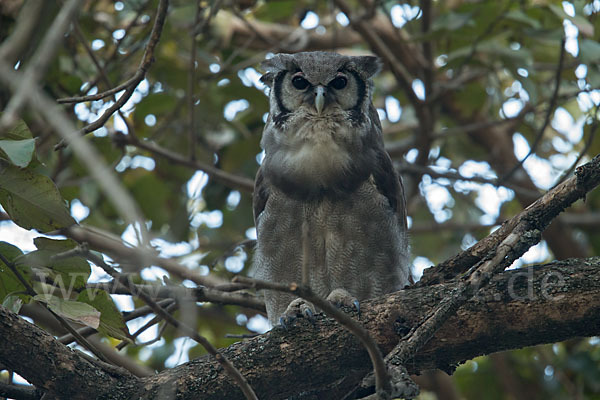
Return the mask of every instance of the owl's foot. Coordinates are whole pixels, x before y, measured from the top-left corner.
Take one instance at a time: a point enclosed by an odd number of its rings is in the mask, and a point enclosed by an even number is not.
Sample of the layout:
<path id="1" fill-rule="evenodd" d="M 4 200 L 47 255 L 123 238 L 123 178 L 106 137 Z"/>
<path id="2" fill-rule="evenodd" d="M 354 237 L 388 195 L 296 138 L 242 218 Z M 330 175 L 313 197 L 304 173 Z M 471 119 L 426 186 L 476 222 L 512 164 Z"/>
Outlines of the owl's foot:
<path id="1" fill-rule="evenodd" d="M 335 289 L 328 295 L 327 300 L 339 308 L 340 307 L 345 306 L 354 309 L 360 316 L 360 304 L 357 298 L 353 297 L 347 290 L 339 288 Z"/>
<path id="2" fill-rule="evenodd" d="M 292 325 L 296 318 L 301 317 L 305 317 L 312 323 L 314 320 L 315 309 L 313 305 L 301 298 L 297 298 L 290 303 L 285 311 L 279 319 L 279 323 L 284 329 L 288 329 Z"/>

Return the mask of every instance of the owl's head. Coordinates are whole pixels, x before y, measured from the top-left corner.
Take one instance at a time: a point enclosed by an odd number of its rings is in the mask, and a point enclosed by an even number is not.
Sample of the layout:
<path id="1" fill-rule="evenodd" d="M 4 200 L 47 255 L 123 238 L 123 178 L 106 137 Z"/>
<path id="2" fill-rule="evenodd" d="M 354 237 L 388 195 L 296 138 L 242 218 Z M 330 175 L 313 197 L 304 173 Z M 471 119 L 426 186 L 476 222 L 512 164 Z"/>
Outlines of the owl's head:
<path id="1" fill-rule="evenodd" d="M 261 78 L 270 88 L 270 111 L 260 143 L 266 154 L 261 167 L 264 177 L 288 194 L 296 196 L 310 196 L 327 192 L 342 192 L 356 187 L 371 174 L 373 163 L 377 161 L 378 149 L 383 147 L 380 122 L 371 101 L 373 83 L 371 78 L 380 68 L 379 58 L 371 56 L 347 56 L 326 52 L 305 52 L 294 54 L 279 54 L 262 63 L 267 72 Z"/>
<path id="2" fill-rule="evenodd" d="M 365 113 L 371 101 L 372 83 L 370 78 L 380 70 L 380 63 L 377 57 L 371 56 L 346 56 L 329 52 L 303 52 L 294 54 L 278 54 L 264 62 L 262 66 L 267 72 L 260 79 L 271 88 L 271 112 L 275 119 L 300 110 L 319 115 L 326 113 L 333 108 L 345 111 L 354 111 L 357 117 Z"/>

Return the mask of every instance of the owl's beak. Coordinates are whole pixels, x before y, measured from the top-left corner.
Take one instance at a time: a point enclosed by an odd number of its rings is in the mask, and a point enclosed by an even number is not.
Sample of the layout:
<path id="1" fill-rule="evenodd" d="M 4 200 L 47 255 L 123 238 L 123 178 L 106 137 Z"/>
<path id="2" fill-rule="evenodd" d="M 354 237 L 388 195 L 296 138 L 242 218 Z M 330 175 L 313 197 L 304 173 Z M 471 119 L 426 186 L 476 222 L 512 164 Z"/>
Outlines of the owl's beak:
<path id="1" fill-rule="evenodd" d="M 318 114 L 320 115 L 323 109 L 325 102 L 325 88 L 320 85 L 315 88 L 315 107 L 317 111 Z"/>

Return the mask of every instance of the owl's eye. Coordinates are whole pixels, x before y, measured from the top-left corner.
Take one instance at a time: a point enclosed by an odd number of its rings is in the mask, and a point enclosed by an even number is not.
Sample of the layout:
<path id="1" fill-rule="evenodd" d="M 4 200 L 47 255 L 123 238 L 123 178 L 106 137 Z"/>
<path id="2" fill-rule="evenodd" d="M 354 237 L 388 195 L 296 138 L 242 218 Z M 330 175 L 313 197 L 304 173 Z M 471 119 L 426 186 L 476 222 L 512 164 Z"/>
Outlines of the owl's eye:
<path id="1" fill-rule="evenodd" d="M 303 90 L 307 88 L 309 85 L 309 81 L 304 78 L 300 76 L 296 76 L 292 79 L 292 83 L 295 88 L 299 90 Z"/>
<path id="2" fill-rule="evenodd" d="M 346 78 L 342 76 L 338 76 L 329 83 L 330 86 L 337 90 L 340 90 L 346 87 L 347 83 L 347 78 Z"/>

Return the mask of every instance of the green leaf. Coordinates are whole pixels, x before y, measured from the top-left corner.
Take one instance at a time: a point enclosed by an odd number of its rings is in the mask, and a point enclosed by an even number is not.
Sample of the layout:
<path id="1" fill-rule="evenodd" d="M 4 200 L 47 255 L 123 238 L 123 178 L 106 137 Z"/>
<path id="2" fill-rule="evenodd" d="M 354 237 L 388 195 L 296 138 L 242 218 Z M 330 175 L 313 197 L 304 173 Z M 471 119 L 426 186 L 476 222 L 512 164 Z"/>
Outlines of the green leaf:
<path id="1" fill-rule="evenodd" d="M 473 24 L 472 13 L 466 13 L 463 14 L 459 13 L 454 13 L 450 12 L 450 13 L 441 14 L 440 16 L 435 19 L 431 27 L 432 31 L 446 30 L 447 31 L 454 31 L 461 28 L 466 25 Z"/>
<path id="2" fill-rule="evenodd" d="M 77 301 L 91 305 L 101 313 L 98 331 L 108 336 L 133 343 L 133 339 L 124 320 L 122 315 L 117 308 L 109 294 L 103 290 L 86 289 L 79 294 Z"/>
<path id="3" fill-rule="evenodd" d="M 567 19 L 571 21 L 579 30 L 584 36 L 590 37 L 594 37 L 594 25 L 589 21 L 581 16 L 576 15 L 572 17 L 567 14 L 560 6 L 553 4 L 549 4 L 550 10 L 557 16 L 562 19 Z"/>
<path id="4" fill-rule="evenodd" d="M 587 39 L 583 39 L 579 41 L 580 54 L 579 52 L 582 63 L 588 64 L 600 61 L 600 44 L 593 40 Z"/>
<path id="5" fill-rule="evenodd" d="M 70 214 L 55 184 L 46 176 L 0 162 L 0 202 L 13 221 L 20 226 L 26 229 L 36 229 L 41 232 L 46 232 L 70 226 L 76 223 Z"/>
<path id="6" fill-rule="evenodd" d="M 23 140 L 0 140 L 0 155 L 4 154 L 11 163 L 22 168 L 26 167 L 32 159 L 35 148 L 35 139 L 25 139 Z"/>
<path id="7" fill-rule="evenodd" d="M 34 243 L 38 249 L 19 257 L 16 261 L 16 265 L 27 265 L 45 278 L 49 278 L 59 289 L 64 298 L 70 297 L 74 290 L 80 289 L 84 287 L 91 273 L 90 265 L 84 257 L 79 256 L 61 257 L 57 259 L 52 257 L 73 249 L 77 247 L 77 243 L 72 240 L 56 240 L 42 237 L 34 238 Z"/>
<path id="8" fill-rule="evenodd" d="M 4 139 L 17 140 L 21 140 L 32 139 L 32 134 L 25 122 L 23 120 L 19 120 L 18 122 L 9 129 L 3 132 L 0 132 L 0 138 Z M 0 117 L 3 115 L 0 113 Z"/>
<path id="9" fill-rule="evenodd" d="M 62 299 L 58 297 L 50 295 L 35 295 L 34 300 L 44 303 L 54 312 L 59 315 L 72 321 L 97 329 L 100 323 L 100 315 L 101 313 L 92 306 L 88 304 L 76 301 Z"/>
<path id="10" fill-rule="evenodd" d="M 9 295 L 13 295 L 16 293 L 24 293 L 19 295 L 21 299 L 27 302 L 30 298 L 25 294 L 26 290 L 25 286 L 21 283 L 15 275 L 4 262 L 0 260 L 0 301 L 4 301 Z M 0 254 L 10 262 L 14 262 L 17 258 L 23 254 L 20 249 L 13 245 L 5 242 L 0 242 Z M 17 270 L 22 273 L 23 277 L 29 281 L 29 275 L 22 267 L 16 266 Z"/>
<path id="11" fill-rule="evenodd" d="M 510 10 L 505 14 L 505 18 L 522 24 L 527 25 L 535 29 L 540 29 L 541 25 L 539 21 L 535 19 L 530 17 L 521 10 Z"/>

